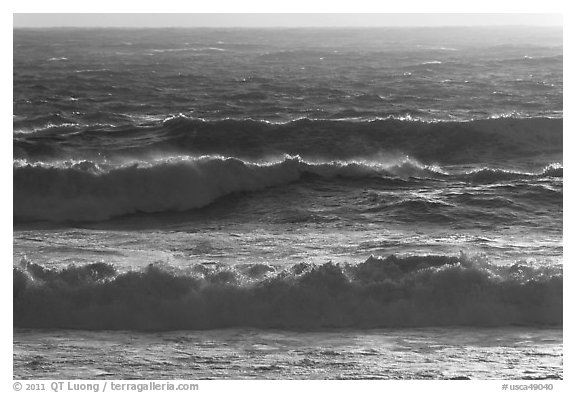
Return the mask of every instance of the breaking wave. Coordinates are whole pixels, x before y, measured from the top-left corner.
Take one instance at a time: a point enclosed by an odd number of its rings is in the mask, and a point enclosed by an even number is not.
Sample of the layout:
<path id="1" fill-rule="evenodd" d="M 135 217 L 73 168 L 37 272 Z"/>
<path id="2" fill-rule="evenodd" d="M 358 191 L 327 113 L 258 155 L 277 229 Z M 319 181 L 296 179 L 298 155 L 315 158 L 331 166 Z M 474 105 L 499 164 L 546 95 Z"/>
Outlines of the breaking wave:
<path id="1" fill-rule="evenodd" d="M 97 221 L 134 213 L 148 213 L 190 210 L 207 206 L 219 198 L 233 193 L 257 191 L 268 187 L 284 185 L 301 180 L 308 174 L 339 182 L 343 179 L 372 179 L 376 181 L 407 181 L 411 179 L 442 179 L 451 176 L 437 167 L 424 165 L 408 158 L 385 162 L 355 161 L 309 162 L 297 157 L 286 157 L 282 160 L 260 163 L 248 162 L 233 158 L 204 156 L 200 157 L 177 157 L 145 162 L 133 162 L 121 165 L 83 161 L 31 164 L 25 161 L 15 161 L 13 174 L 14 184 L 14 217 L 16 221 L 46 220 L 51 221 Z M 470 181 L 484 181 L 541 176 L 554 176 L 563 174 L 559 165 L 546 168 L 541 173 L 529 174 L 486 169 L 475 173 L 454 176 L 458 178 L 462 176 Z"/>
<path id="2" fill-rule="evenodd" d="M 372 257 L 360 264 L 332 264 L 317 265 L 302 263 L 287 267 L 277 267 L 266 265 L 212 266 L 196 265 L 186 268 L 177 268 L 167 265 L 150 265 L 142 270 L 119 273 L 112 265 L 101 263 L 74 265 L 58 270 L 27 262 L 13 269 L 14 291 L 14 327 L 56 328 L 160 330 L 207 329 L 234 327 L 284 328 L 291 329 L 403 327 L 465 325 L 469 326 L 546 325 L 562 325 L 563 283 L 561 267 L 520 264 L 505 267 L 493 265 L 483 259 L 455 256 Z"/>
<path id="3" fill-rule="evenodd" d="M 461 122 L 428 122 L 394 118 L 371 120 L 321 120 L 301 119 L 283 123 L 274 123 L 263 121 L 230 119 L 209 121 L 179 115 L 143 124 L 139 122 L 116 127 L 104 125 L 117 122 L 116 118 L 99 117 L 95 122 L 103 126 L 83 125 L 71 126 L 56 135 L 22 131 L 14 135 L 14 158 L 33 160 L 63 159 L 77 157 L 89 157 L 96 152 L 109 158 L 115 157 L 183 154 L 232 156 L 245 159 L 263 158 L 287 154 L 301 156 L 307 159 L 345 160 L 385 153 L 406 154 L 425 162 L 456 163 L 531 156 L 537 154 L 562 152 L 562 119 L 511 117 Z M 46 127 L 45 122 L 52 124 L 73 123 L 73 120 L 55 116 L 38 119 L 39 128 Z M 24 125 L 21 121 L 15 128 L 21 130 Z M 36 126 L 27 120 L 32 130 Z"/>
<path id="4" fill-rule="evenodd" d="M 551 163 L 544 168 L 538 173 L 531 173 L 493 168 L 483 168 L 471 171 L 467 173 L 463 176 L 464 179 L 475 182 L 486 183 L 501 181 L 521 179 L 527 179 L 535 177 L 563 177 L 563 166 L 558 163 Z"/>

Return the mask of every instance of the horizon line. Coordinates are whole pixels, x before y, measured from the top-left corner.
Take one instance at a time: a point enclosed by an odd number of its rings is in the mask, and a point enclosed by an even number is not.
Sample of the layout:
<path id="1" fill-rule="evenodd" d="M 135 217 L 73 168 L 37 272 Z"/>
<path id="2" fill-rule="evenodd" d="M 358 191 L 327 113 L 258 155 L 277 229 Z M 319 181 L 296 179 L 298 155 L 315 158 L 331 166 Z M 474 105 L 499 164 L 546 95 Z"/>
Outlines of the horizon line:
<path id="1" fill-rule="evenodd" d="M 280 25 L 276 26 L 246 26 L 242 25 L 234 26 L 186 26 L 182 25 L 174 26 L 127 26 L 122 25 L 114 26 L 100 26 L 96 25 L 78 26 L 65 25 L 61 26 L 13 26 L 13 29 L 29 29 L 33 30 L 56 29 L 157 29 L 391 29 L 432 28 L 430 29 L 445 28 L 563 28 L 563 25 L 514 24 L 476 25 L 466 25 L 461 25 L 369 25 L 365 26 L 351 25 L 336 25 L 316 26 L 312 25 L 302 26 Z"/>

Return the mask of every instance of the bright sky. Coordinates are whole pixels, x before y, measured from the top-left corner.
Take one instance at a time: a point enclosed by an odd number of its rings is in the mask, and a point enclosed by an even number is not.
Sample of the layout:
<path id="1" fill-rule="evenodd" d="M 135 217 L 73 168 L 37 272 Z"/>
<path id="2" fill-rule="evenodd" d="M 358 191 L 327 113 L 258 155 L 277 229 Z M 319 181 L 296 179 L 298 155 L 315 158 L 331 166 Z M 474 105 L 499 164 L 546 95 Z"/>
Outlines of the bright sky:
<path id="1" fill-rule="evenodd" d="M 271 13 L 267 14 L 249 13 L 240 14 L 226 13 L 186 13 L 182 14 L 168 13 L 139 14 L 127 13 L 104 14 L 100 13 L 78 13 L 28 14 L 20 13 L 13 16 L 14 27 L 178 27 L 319 27 L 338 26 L 349 27 L 398 26 L 450 26 L 517 25 L 562 26 L 562 14 L 485 14 L 477 13 L 455 14 L 381 13 L 333 13 L 319 14 Z"/>

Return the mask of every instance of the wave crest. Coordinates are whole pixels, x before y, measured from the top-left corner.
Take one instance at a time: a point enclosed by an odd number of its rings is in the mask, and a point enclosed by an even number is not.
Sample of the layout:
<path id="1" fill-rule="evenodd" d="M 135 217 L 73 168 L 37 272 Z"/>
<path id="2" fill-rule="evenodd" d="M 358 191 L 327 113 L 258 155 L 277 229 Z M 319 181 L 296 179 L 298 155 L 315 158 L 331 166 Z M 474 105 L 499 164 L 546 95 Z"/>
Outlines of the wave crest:
<path id="1" fill-rule="evenodd" d="M 562 153 L 562 119 L 534 118 L 523 119 L 503 118 L 462 122 L 429 122 L 397 119 L 393 118 L 360 121 L 348 120 L 313 120 L 304 118 L 283 123 L 275 123 L 263 121 L 229 119 L 209 121 L 179 115 L 143 125 L 139 123 L 116 128 L 104 127 L 79 127 L 51 138 L 35 134 L 19 134 L 14 137 L 14 151 L 17 158 L 36 159 L 68 158 L 67 154 L 87 157 L 96 150 L 110 158 L 129 155 L 142 156 L 153 154 L 181 154 L 234 156 L 246 159 L 259 159 L 273 155 L 298 155 L 307 159 L 338 160 L 349 160 L 355 157 L 365 157 L 385 152 L 389 154 L 407 154 L 424 162 L 458 163 L 532 156 L 538 153 Z M 99 123 L 110 123 L 99 118 Z"/>
<path id="2" fill-rule="evenodd" d="M 464 175 L 464 179 L 469 181 L 483 183 L 487 183 L 510 180 L 525 179 L 536 177 L 563 177 L 563 166 L 559 163 L 550 163 L 538 173 L 521 172 L 496 168 L 483 168 L 471 171 Z"/>
<path id="3" fill-rule="evenodd" d="M 373 257 L 357 265 L 327 263 L 323 265 L 299 264 L 284 268 L 261 265 L 207 267 L 199 264 L 183 270 L 164 265 L 151 265 L 139 271 L 119 273 L 111 266 L 103 263 L 68 267 L 61 270 L 49 269 L 30 262 L 14 268 L 14 327 L 159 330 L 206 329 L 244 326 L 295 329 L 346 327 L 356 328 L 465 325 L 477 326 L 536 325 L 562 325 L 563 286 L 561 269 L 554 267 L 536 267 L 518 264 L 508 267 L 500 267 L 462 256 L 458 257 L 443 256 Z"/>
<path id="4" fill-rule="evenodd" d="M 14 163 L 14 217 L 18 220 L 85 221 L 102 220 L 117 216 L 141 212 L 183 211 L 206 206 L 220 197 L 236 192 L 253 191 L 297 181 L 306 173 L 328 178 L 338 177 L 357 178 L 392 176 L 405 177 L 419 175 L 427 177 L 439 173 L 414 161 L 385 164 L 372 164 L 360 162 L 346 162 L 312 163 L 304 161 L 299 157 L 287 157 L 283 160 L 264 163 L 252 163 L 233 158 L 204 156 L 199 158 L 181 157 L 145 162 L 138 162 L 117 166 L 105 163 L 99 164 L 89 161 L 71 161 L 47 164 L 40 163 L 32 165 L 20 160 Z"/>
<path id="5" fill-rule="evenodd" d="M 288 156 L 281 160 L 256 163 L 233 158 L 210 156 L 198 157 L 176 157 L 146 162 L 132 162 L 121 165 L 88 161 L 72 161 L 30 164 L 24 160 L 15 160 L 13 173 L 14 185 L 14 218 L 18 221 L 98 221 L 129 214 L 183 211 L 204 207 L 226 195 L 239 192 L 251 192 L 295 182 L 312 175 L 327 179 L 356 179 L 400 182 L 423 179 L 445 179 L 452 176 L 474 182 L 493 182 L 531 177 L 562 176 L 562 166 L 550 165 L 540 173 L 531 174 L 495 169 L 484 169 L 462 175 L 446 173 L 437 167 L 424 165 L 409 158 L 384 162 L 366 160 L 356 161 L 308 162 L 297 156 Z"/>

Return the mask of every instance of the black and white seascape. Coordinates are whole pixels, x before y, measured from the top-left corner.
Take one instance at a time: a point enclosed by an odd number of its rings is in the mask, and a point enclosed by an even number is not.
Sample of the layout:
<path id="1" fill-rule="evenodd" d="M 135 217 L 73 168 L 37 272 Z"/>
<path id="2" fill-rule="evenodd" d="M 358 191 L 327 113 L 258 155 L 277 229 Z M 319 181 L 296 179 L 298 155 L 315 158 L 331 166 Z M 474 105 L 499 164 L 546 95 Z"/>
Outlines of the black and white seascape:
<path id="1" fill-rule="evenodd" d="M 519 27 L 192 29 L 14 29 L 13 76 L 13 255 L 14 379 L 563 379 L 563 271 L 562 267 L 563 179 L 563 53 L 561 28 Z"/>

